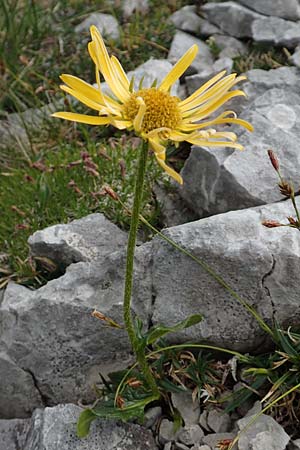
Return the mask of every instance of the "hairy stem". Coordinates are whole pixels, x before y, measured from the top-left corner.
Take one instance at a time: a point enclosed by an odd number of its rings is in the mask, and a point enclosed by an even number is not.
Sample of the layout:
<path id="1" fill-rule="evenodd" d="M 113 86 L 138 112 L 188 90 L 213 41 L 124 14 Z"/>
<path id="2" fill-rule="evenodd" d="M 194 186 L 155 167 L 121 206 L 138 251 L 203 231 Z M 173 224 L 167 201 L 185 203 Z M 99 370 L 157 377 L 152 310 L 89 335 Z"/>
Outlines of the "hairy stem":
<path id="1" fill-rule="evenodd" d="M 144 348 L 139 345 L 139 341 L 133 324 L 131 309 L 131 303 L 133 279 L 134 254 L 135 250 L 136 238 L 139 221 L 139 214 L 142 200 L 144 179 L 146 167 L 148 151 L 148 143 L 144 141 L 139 155 L 133 205 L 127 249 L 125 284 L 124 295 L 124 322 L 132 347 L 136 355 L 137 360 L 141 370 L 147 383 L 151 389 L 153 394 L 159 397 L 159 393 L 157 385 L 147 362 L 145 354 Z"/>

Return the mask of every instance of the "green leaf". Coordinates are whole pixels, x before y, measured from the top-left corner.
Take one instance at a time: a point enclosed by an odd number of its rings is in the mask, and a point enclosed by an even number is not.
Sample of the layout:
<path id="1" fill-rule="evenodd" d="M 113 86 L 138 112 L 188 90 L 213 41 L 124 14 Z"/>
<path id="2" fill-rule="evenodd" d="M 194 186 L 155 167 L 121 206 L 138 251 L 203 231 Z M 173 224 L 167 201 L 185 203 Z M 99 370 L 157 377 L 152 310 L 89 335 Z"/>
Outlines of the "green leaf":
<path id="1" fill-rule="evenodd" d="M 182 416 L 177 408 L 174 408 L 172 416 L 173 416 L 173 430 L 175 434 L 183 425 L 183 420 Z"/>
<path id="2" fill-rule="evenodd" d="M 159 381 L 159 385 L 164 391 L 168 392 L 177 393 L 185 392 L 188 390 L 182 386 L 177 385 L 171 382 L 170 380 L 166 379 L 162 379 L 160 380 Z"/>
<path id="3" fill-rule="evenodd" d="M 77 436 L 80 438 L 86 437 L 88 435 L 90 428 L 91 422 L 97 418 L 97 417 L 91 409 L 85 409 L 80 415 L 77 424 Z"/>
<path id="4" fill-rule="evenodd" d="M 144 410 L 147 404 L 148 404 L 158 399 L 156 396 L 148 396 L 141 399 L 132 401 L 127 403 L 125 407 L 121 408 L 116 407 L 113 401 L 109 401 L 98 404 L 92 411 L 94 415 L 101 418 L 114 419 L 118 419 L 123 421 L 127 421 L 131 419 L 138 419 L 142 420 L 144 417 Z"/>
<path id="5" fill-rule="evenodd" d="M 197 324 L 201 321 L 202 321 L 202 315 L 198 314 L 194 315 L 192 315 L 186 319 L 171 327 L 167 327 L 162 325 L 159 325 L 155 326 L 148 331 L 147 336 L 147 345 L 148 345 L 152 344 L 165 335 L 171 332 L 177 332 Z"/>

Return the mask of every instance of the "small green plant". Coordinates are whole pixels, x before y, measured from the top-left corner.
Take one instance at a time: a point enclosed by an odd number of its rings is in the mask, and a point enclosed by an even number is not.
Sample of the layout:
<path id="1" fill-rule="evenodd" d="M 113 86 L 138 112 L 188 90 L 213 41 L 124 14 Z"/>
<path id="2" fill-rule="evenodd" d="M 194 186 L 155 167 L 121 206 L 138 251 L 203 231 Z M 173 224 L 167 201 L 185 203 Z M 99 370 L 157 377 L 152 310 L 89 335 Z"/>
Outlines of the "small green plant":
<path id="1" fill-rule="evenodd" d="M 244 73 L 252 69 L 261 69 L 266 70 L 275 69 L 289 64 L 289 57 L 288 53 L 286 49 L 279 49 L 271 48 L 268 46 L 262 46 L 251 42 L 249 50 L 246 54 L 238 56 L 234 58 L 234 62 L 233 69 L 238 73 Z"/>

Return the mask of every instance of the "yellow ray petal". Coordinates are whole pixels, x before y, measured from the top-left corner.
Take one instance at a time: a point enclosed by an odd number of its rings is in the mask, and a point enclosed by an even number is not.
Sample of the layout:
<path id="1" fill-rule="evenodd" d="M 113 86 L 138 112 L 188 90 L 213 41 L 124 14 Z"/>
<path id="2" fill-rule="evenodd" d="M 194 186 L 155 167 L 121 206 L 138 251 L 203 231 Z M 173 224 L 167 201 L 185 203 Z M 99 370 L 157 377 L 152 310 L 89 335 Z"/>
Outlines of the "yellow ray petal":
<path id="1" fill-rule="evenodd" d="M 154 139 L 149 139 L 149 143 L 150 147 L 154 152 L 157 158 L 163 161 L 165 160 L 166 156 L 166 150 L 165 146 L 160 143 L 158 139 L 152 138 Z"/>
<path id="2" fill-rule="evenodd" d="M 231 78 L 227 77 L 217 83 L 212 87 L 204 93 L 199 96 L 189 103 L 182 107 L 179 106 L 179 108 L 182 113 L 182 115 L 186 116 L 191 113 L 197 108 L 206 102 L 210 101 L 215 98 L 216 99 L 221 97 L 224 93 L 228 91 L 236 84 L 241 80 L 238 78 Z"/>
<path id="3" fill-rule="evenodd" d="M 237 139 L 237 135 L 235 133 L 227 131 L 223 131 L 225 132 L 215 132 L 212 136 L 213 140 L 214 139 L 224 138 L 229 140 L 233 142 L 235 142 Z"/>
<path id="4" fill-rule="evenodd" d="M 237 96 L 245 96 L 245 92 L 238 90 L 227 93 L 227 94 L 223 95 L 217 102 L 214 98 L 212 101 L 208 102 L 201 107 L 194 111 L 194 113 L 192 114 L 184 120 L 183 119 L 183 123 L 193 122 L 204 119 L 210 115 L 215 111 L 221 106 L 229 100 Z"/>
<path id="5" fill-rule="evenodd" d="M 121 64 L 118 59 L 114 56 L 111 57 L 111 62 L 118 76 L 124 87 L 127 91 L 129 91 L 130 83 L 124 70 Z"/>
<path id="6" fill-rule="evenodd" d="M 139 132 L 141 129 L 144 117 L 146 110 L 146 105 L 142 97 L 138 97 L 137 96 L 136 101 L 139 105 L 138 113 L 137 114 L 133 121 L 133 124 L 135 131 Z"/>
<path id="7" fill-rule="evenodd" d="M 244 147 L 242 145 L 235 142 L 219 141 L 212 141 L 201 139 L 201 137 L 198 138 L 200 139 L 194 138 L 187 138 L 187 142 L 191 142 L 190 143 L 198 146 L 209 147 L 229 147 L 241 150 L 243 150 Z"/>
<path id="8" fill-rule="evenodd" d="M 110 124 L 111 122 L 111 118 L 109 117 L 90 116 L 88 115 L 80 114 L 69 112 L 57 112 L 53 114 L 52 113 L 52 117 L 60 118 L 72 121 L 89 124 L 92 125 L 103 125 Z"/>
<path id="9" fill-rule="evenodd" d="M 168 90 L 175 82 L 186 70 L 190 65 L 196 56 L 196 55 L 198 51 L 198 47 L 197 45 L 193 45 L 179 60 L 174 66 L 171 70 L 166 76 L 161 83 L 158 88 L 160 90 L 168 91 Z"/>
<path id="10" fill-rule="evenodd" d="M 95 45 L 95 56 L 97 61 L 97 65 L 104 77 L 111 90 L 118 99 L 123 103 L 127 101 L 130 95 L 129 90 L 127 91 L 121 83 L 118 77 L 112 64 L 106 48 L 102 38 L 98 30 L 95 26 L 91 26 L 90 30 L 93 41 Z"/>
<path id="11" fill-rule="evenodd" d="M 236 124 L 241 126 L 245 128 L 249 131 L 252 132 L 254 129 L 252 125 L 249 122 L 242 119 L 234 118 L 225 118 L 221 119 L 213 119 L 209 121 L 200 123 L 192 124 L 184 124 L 180 125 L 180 129 L 183 131 L 191 131 L 199 129 L 200 130 L 209 126 L 220 124 Z"/>
<path id="12" fill-rule="evenodd" d="M 193 100 L 215 83 L 219 80 L 226 74 L 226 70 L 223 71 L 216 75 L 211 79 L 209 80 L 204 84 L 197 90 L 192 94 L 184 100 L 180 102 L 178 106 L 181 107 L 182 107 L 188 103 Z"/>
<path id="13" fill-rule="evenodd" d="M 126 129 L 133 127 L 133 125 L 132 121 L 123 120 L 119 120 L 114 118 L 111 118 L 111 124 L 117 128 L 121 130 Z"/>
<path id="14" fill-rule="evenodd" d="M 159 164 L 164 170 L 164 171 L 168 173 L 169 177 L 170 176 L 181 185 L 183 184 L 183 180 L 181 176 L 173 169 L 166 164 L 162 159 L 158 158 L 158 157 L 155 152 L 155 154 L 156 158 Z"/>
<path id="15" fill-rule="evenodd" d="M 84 95 L 78 90 L 74 90 L 69 87 L 65 85 L 61 85 L 60 88 L 67 93 L 71 95 L 82 103 L 91 108 L 95 110 L 100 111 L 103 113 L 107 113 L 105 106 L 102 104 L 92 100 Z"/>
<path id="16" fill-rule="evenodd" d="M 102 94 L 98 89 L 82 80 L 80 78 L 70 75 L 66 74 L 62 74 L 60 77 L 63 82 L 74 90 L 78 91 L 86 97 L 91 99 L 96 102 L 103 103 L 103 98 Z"/>

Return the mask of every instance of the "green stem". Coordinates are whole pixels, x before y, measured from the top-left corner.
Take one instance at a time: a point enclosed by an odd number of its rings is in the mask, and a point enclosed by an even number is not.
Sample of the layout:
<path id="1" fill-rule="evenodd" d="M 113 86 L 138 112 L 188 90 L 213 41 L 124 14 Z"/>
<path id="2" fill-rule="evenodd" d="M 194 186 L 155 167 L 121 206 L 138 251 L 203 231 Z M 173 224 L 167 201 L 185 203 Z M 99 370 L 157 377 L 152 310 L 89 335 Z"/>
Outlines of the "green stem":
<path id="1" fill-rule="evenodd" d="M 298 223 L 299 225 L 300 223 L 300 218 L 299 211 L 297 207 L 297 205 L 295 199 L 294 190 L 292 194 L 291 193 L 291 198 L 293 205 L 296 215 Z"/>
<path id="2" fill-rule="evenodd" d="M 153 394 L 159 397 L 159 393 L 157 385 L 146 360 L 145 352 L 143 347 L 139 345 L 139 341 L 134 328 L 131 311 L 131 303 L 133 279 L 134 253 L 135 251 L 136 238 L 139 221 L 139 214 L 141 205 L 143 190 L 144 179 L 146 167 L 148 151 L 148 143 L 144 141 L 139 155 L 136 180 L 134 196 L 134 200 L 131 218 L 131 222 L 127 248 L 126 271 L 125 279 L 124 300 L 123 309 L 124 307 L 124 321 L 127 332 L 141 370 L 147 383 L 151 389 Z"/>

